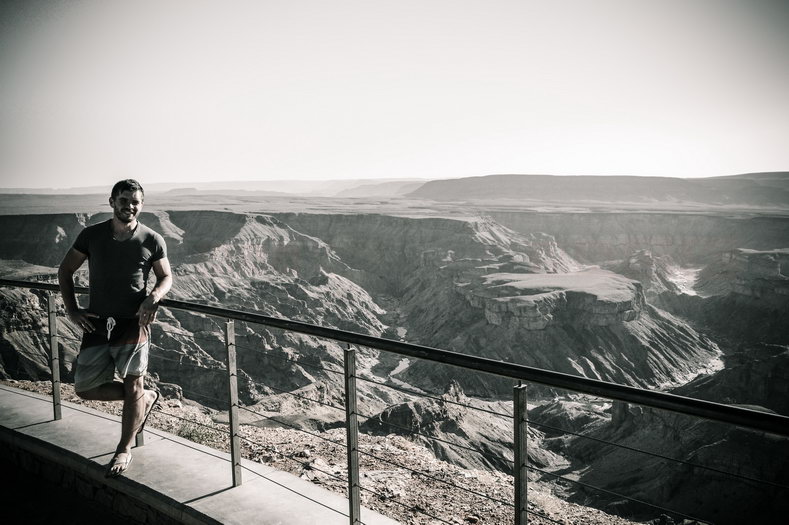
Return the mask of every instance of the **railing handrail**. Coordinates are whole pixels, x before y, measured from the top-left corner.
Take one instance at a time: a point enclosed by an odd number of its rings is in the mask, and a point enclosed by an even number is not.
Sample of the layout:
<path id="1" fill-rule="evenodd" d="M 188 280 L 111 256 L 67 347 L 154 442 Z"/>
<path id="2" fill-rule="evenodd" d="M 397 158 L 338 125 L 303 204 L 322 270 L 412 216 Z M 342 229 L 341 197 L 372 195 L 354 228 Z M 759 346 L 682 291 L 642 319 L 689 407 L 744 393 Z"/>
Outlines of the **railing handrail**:
<path id="1" fill-rule="evenodd" d="M 557 388 L 674 412 L 783 436 L 789 438 L 789 417 L 755 410 L 604 381 L 451 351 L 320 326 L 293 320 L 173 299 L 163 299 L 160 304 L 166 307 L 197 312 L 219 317 L 254 323 L 347 343 L 378 349 L 409 357 L 417 358 Z M 5 279 L 0 279 L 0 285 L 32 289 L 59 291 L 58 284 Z M 88 288 L 76 287 L 77 293 L 88 293 Z"/>

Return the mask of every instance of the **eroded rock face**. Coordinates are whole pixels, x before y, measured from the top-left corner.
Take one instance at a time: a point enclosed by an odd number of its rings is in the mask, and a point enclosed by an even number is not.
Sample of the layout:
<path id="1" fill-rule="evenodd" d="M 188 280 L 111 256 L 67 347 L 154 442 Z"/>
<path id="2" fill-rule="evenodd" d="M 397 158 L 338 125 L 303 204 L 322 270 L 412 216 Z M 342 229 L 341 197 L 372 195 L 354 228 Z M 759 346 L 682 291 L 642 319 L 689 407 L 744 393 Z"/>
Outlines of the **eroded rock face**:
<path id="1" fill-rule="evenodd" d="M 42 266 L 51 267 L 57 266 L 66 252 L 85 225 L 88 216 L 84 214 L 75 214 L 22 215 L 0 215 L 0 227 L 5 234 L 0 237 L 0 259 L 15 259 Z"/>
<path id="2" fill-rule="evenodd" d="M 562 324 L 576 326 L 604 326 L 636 320 L 642 311 L 644 299 L 640 283 L 600 269 L 589 269 L 585 271 L 556 274 L 523 274 L 497 273 L 482 275 L 467 282 L 457 283 L 457 289 L 473 307 L 483 309 L 486 320 L 493 325 L 532 330 L 541 330 L 550 325 Z"/>
<path id="3" fill-rule="evenodd" d="M 715 523 L 727 524 L 754 523 L 774 523 L 789 512 L 789 501 L 782 496 L 783 490 L 772 484 L 789 484 L 789 468 L 785 462 L 775 460 L 789 455 L 789 439 L 672 413 L 615 403 L 611 422 L 593 429 L 588 434 L 604 442 L 575 437 L 568 438 L 565 450 L 582 472 L 580 481 L 637 499 L 658 502 L 663 506 Z M 654 513 L 650 508 L 615 497 L 580 488 L 572 499 L 589 501 L 590 497 L 596 499 L 595 507 L 614 509 L 645 519 Z M 606 441 L 680 460 L 684 464 L 622 448 L 606 445 Z M 743 476 L 768 482 L 764 484 L 741 479 L 733 476 Z M 691 467 L 688 463 L 716 470 Z"/>
<path id="4" fill-rule="evenodd" d="M 642 284 L 646 297 L 653 298 L 665 292 L 676 294 L 681 292 L 680 288 L 671 279 L 672 270 L 677 267 L 671 256 L 654 256 L 650 250 L 645 249 L 637 251 L 621 262 L 606 267 L 618 274 L 637 280 Z"/>
<path id="5" fill-rule="evenodd" d="M 409 219 L 400 217 L 298 214 L 280 214 L 276 216 L 297 230 L 325 240 L 347 264 L 360 271 L 360 278 L 379 303 L 390 305 L 387 324 L 407 328 L 409 341 L 477 355 L 630 384 L 647 385 L 673 384 L 694 375 L 718 354 L 717 346 L 681 321 L 654 309 L 646 310 L 640 283 L 599 269 L 582 271 L 580 265 L 561 250 L 552 236 L 544 234 L 517 234 L 488 219 L 468 220 L 431 219 Z M 428 363 L 416 363 L 397 377 L 440 389 L 457 374 L 467 391 L 487 395 L 509 387 L 489 378 L 478 379 Z"/>
<path id="6" fill-rule="evenodd" d="M 516 271 L 562 272 L 577 268 L 577 263 L 559 248 L 551 236 L 537 233 L 519 234 L 487 218 L 463 219 L 425 218 L 410 218 L 376 215 L 275 214 L 277 218 L 299 231 L 324 240 L 351 267 L 362 272 L 353 279 L 375 295 L 380 294 L 400 298 L 409 292 L 409 284 L 420 270 L 434 271 L 445 267 L 450 271 L 459 271 L 488 264 L 507 264 Z"/>
<path id="7" fill-rule="evenodd" d="M 540 231 L 553 236 L 557 242 L 570 256 L 582 262 L 601 264 L 608 261 L 621 261 L 637 251 L 647 249 L 655 256 L 669 255 L 679 264 L 711 263 L 722 253 L 740 248 L 767 250 L 789 246 L 789 219 L 782 217 L 750 217 L 742 218 L 691 213 L 569 213 L 517 212 L 490 212 L 491 217 L 503 225 L 521 233 Z"/>
<path id="8" fill-rule="evenodd" d="M 676 389 L 672 392 L 680 395 L 723 403 L 763 407 L 783 415 L 789 415 L 789 346 L 783 345 L 760 344 L 746 347 L 731 355 L 726 356 L 726 368 L 715 374 L 702 376 Z"/>
<path id="9" fill-rule="evenodd" d="M 562 274 L 485 274 L 479 266 L 459 268 L 449 265 L 438 272 L 415 275 L 402 302 L 411 340 L 464 353 L 626 384 L 645 386 L 677 384 L 692 377 L 711 364 L 720 352 L 716 344 L 680 319 L 645 303 L 639 283 L 600 269 Z M 434 387 L 456 377 L 467 391 L 479 395 L 503 394 L 510 386 L 491 377 L 479 378 L 465 372 L 434 364 L 417 362 L 400 375 L 405 380 Z"/>
<path id="10" fill-rule="evenodd" d="M 741 249 L 725 255 L 724 263 L 733 266 L 735 276 L 732 293 L 761 299 L 776 301 L 789 301 L 789 249 L 766 251 L 760 251 Z"/>
<path id="11" fill-rule="evenodd" d="M 439 399 L 421 398 L 400 403 L 387 408 L 373 417 L 366 420 L 360 427 L 362 431 L 381 435 L 396 434 L 411 436 L 411 431 L 420 434 L 412 437 L 436 453 L 438 458 L 469 469 L 484 468 L 512 472 L 513 425 L 509 403 L 485 402 L 467 397 L 457 381 L 451 381 Z M 531 464 L 542 468 L 559 466 L 565 463 L 562 458 L 542 447 L 543 433 L 533 428 L 529 428 L 529 443 L 528 454 Z M 439 440 L 432 440 L 425 436 L 433 436 Z M 478 451 L 472 453 L 469 448 Z M 502 413 L 496 415 L 490 412 Z"/>
<path id="12" fill-rule="evenodd" d="M 363 322 L 371 332 L 380 332 L 382 328 L 376 317 L 380 310 L 365 291 L 342 274 L 354 274 L 324 242 L 297 232 L 273 218 L 260 215 L 242 215 L 229 213 L 204 212 L 185 214 L 171 214 L 170 219 L 187 233 L 193 225 L 195 230 L 183 236 L 183 242 L 174 249 L 173 262 L 177 270 L 174 292 L 181 298 L 213 298 L 216 302 L 228 301 L 275 313 L 277 305 L 289 304 L 293 311 L 283 314 L 308 319 L 312 311 L 325 309 L 329 304 L 345 312 L 345 316 L 353 322 Z M 224 226 L 215 228 L 207 243 L 200 232 L 211 224 Z M 337 318 L 345 317 L 338 312 Z"/>
<path id="13" fill-rule="evenodd" d="M 776 303 L 789 302 L 789 248 L 763 251 L 744 249 L 733 250 L 722 253 L 718 260 L 705 267 L 700 274 L 697 288 L 707 296 L 735 293 L 741 296 L 761 299 Z"/>

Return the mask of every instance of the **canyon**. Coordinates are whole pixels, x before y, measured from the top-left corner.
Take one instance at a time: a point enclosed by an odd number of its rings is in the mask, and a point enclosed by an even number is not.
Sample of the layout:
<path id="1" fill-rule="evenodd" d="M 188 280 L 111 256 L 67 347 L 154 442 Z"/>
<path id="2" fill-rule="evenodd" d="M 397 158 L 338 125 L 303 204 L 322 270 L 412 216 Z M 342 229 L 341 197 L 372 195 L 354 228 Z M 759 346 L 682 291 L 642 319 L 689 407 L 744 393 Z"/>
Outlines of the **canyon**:
<path id="1" fill-rule="evenodd" d="M 771 211 L 710 208 L 686 210 L 579 209 L 576 204 L 539 210 L 480 202 L 447 205 L 388 199 L 376 210 L 323 202 L 306 205 L 271 197 L 264 203 L 187 208 L 175 197 L 171 208 L 160 194 L 160 202 L 143 214 L 140 221 L 164 235 L 176 279 L 171 298 L 243 310 L 618 383 L 788 414 L 789 353 L 789 216 Z M 735 523 L 751 515 L 766 520 L 785 511 L 780 497 L 749 482 L 738 488 L 736 498 L 724 489 L 730 481 L 717 473 L 701 482 L 658 461 L 601 444 L 609 440 L 787 486 L 789 472 L 769 458 L 789 455 L 786 440 L 735 430 L 722 431 L 714 424 L 538 386 L 530 387 L 529 460 L 539 469 L 692 514 L 691 508 L 719 523 Z M 492 414 L 511 413 L 512 381 L 425 361 L 406 359 L 374 349 L 359 348 L 361 429 L 372 435 L 400 434 L 427 448 L 437 458 L 463 468 L 511 472 L 512 421 Z M 248 408 L 300 428 L 322 433 L 344 425 L 342 369 L 343 344 L 237 321 L 236 330 L 241 401 Z M 197 401 L 222 419 L 225 385 L 223 320 L 187 311 L 162 309 L 153 336 L 150 376 L 165 396 Z M 70 212 L 0 214 L 0 278 L 54 282 L 59 261 L 83 226 L 108 219 L 111 215 L 77 203 Z M 0 375 L 3 379 L 46 380 L 46 303 L 40 293 L 0 286 Z M 569 500 L 638 519 L 654 519 L 655 511 L 561 482 L 556 490 Z M 79 333 L 63 322 L 62 372 L 67 382 L 72 376 Z M 243 423 L 270 428 L 271 421 L 246 413 Z M 538 423 L 593 437 L 596 441 L 542 427 Z M 78 284 L 88 285 L 85 269 L 77 276 Z M 552 479 L 533 470 L 532 480 Z M 70 208 L 59 196 L 57 208 Z"/>

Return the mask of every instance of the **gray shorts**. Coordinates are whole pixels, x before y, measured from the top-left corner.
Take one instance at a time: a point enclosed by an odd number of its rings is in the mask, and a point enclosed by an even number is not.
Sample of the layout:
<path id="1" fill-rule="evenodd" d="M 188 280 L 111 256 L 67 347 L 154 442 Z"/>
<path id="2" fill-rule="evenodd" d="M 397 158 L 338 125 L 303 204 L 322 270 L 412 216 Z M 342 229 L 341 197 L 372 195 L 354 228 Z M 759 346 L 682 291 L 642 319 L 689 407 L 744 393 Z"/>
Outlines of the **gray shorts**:
<path id="1" fill-rule="evenodd" d="M 150 327 L 140 327 L 137 318 L 125 319 L 114 319 L 110 317 L 105 319 L 97 318 L 90 319 L 96 331 L 89 333 L 84 333 L 79 353 L 76 360 L 75 381 L 75 391 L 81 392 L 93 389 L 103 384 L 113 382 L 116 372 L 121 379 L 129 376 L 141 376 L 146 373 L 148 361 Z"/>

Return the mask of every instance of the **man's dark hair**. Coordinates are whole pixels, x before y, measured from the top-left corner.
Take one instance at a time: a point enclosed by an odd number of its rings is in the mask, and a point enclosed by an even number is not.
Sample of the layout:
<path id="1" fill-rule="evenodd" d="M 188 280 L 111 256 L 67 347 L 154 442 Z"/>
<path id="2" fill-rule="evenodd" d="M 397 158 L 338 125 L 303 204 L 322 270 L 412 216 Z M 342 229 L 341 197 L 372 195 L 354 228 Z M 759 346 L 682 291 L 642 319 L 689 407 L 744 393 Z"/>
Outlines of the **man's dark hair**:
<path id="1" fill-rule="evenodd" d="M 144 191 L 140 183 L 133 179 L 127 179 L 117 182 L 113 187 L 111 193 L 111 197 L 114 198 L 121 193 L 125 191 L 140 191 L 144 198 Z"/>

